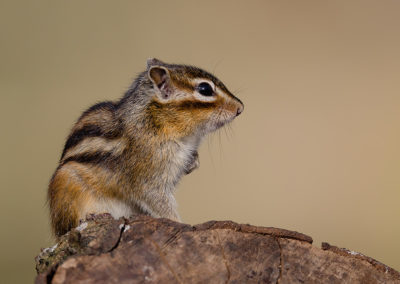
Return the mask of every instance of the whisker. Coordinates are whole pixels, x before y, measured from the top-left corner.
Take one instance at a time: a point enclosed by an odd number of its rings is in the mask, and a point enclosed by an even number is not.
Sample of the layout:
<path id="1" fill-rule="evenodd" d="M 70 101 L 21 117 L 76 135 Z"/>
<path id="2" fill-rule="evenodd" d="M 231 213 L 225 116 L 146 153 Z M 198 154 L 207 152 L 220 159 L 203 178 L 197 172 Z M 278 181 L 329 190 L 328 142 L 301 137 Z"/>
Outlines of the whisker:
<path id="1" fill-rule="evenodd" d="M 220 156 L 220 161 L 222 161 L 223 155 L 223 150 L 221 140 L 221 132 L 219 128 L 218 132 L 219 136 L 219 148 L 220 152 L 219 150 Z"/>
<path id="2" fill-rule="evenodd" d="M 212 73 L 215 73 L 216 69 L 222 61 L 224 59 L 219 59 L 214 65 L 214 67 Z"/>
<path id="3" fill-rule="evenodd" d="M 226 125 L 222 128 L 224 128 L 225 135 L 228 141 L 230 141 L 230 138 L 228 134 L 227 129 L 228 125 Z"/>
<path id="4" fill-rule="evenodd" d="M 208 142 L 208 152 L 210 157 L 211 163 L 213 167 L 214 171 L 215 169 L 215 164 L 213 156 L 211 152 L 211 146 L 212 144 L 210 140 L 213 139 L 214 135 L 214 133 L 210 134 L 212 135 L 209 135 L 207 140 Z"/>
<path id="5" fill-rule="evenodd" d="M 235 135 L 232 125 L 233 122 L 232 122 L 227 125 L 228 131 L 228 132 L 230 135 L 231 139 L 234 139 L 234 133 Z"/>
<path id="6" fill-rule="evenodd" d="M 241 87 L 238 88 L 233 91 L 233 94 L 237 95 L 238 94 L 244 92 L 242 91 L 247 91 L 247 88 Z"/>

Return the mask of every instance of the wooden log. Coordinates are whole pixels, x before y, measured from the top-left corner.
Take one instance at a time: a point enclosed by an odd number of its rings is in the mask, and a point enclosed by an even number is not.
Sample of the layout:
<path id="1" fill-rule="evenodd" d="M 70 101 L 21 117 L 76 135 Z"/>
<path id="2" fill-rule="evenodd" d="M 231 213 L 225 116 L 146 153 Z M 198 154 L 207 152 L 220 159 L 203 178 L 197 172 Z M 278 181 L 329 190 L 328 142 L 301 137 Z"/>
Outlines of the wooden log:
<path id="1" fill-rule="evenodd" d="M 109 214 L 90 216 L 77 227 L 62 237 L 54 247 L 43 250 L 36 260 L 38 275 L 35 283 L 194 283 L 364 283 L 400 283 L 400 273 L 373 259 L 360 254 L 324 243 L 322 249 L 312 245 L 312 238 L 303 234 L 281 229 L 238 224 L 230 221 L 212 221 L 194 226 L 174 222 L 167 219 L 157 219 L 146 216 L 138 216 L 127 219 L 114 220 Z"/>

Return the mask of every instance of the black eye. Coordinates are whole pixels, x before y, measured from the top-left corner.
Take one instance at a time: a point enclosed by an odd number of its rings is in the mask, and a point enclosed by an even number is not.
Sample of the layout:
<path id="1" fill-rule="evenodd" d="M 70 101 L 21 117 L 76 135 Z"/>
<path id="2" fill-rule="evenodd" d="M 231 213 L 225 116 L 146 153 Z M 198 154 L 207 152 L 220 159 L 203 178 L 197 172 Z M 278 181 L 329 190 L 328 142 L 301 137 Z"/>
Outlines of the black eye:
<path id="1" fill-rule="evenodd" d="M 215 93 L 214 92 L 212 88 L 209 83 L 203 82 L 197 86 L 197 91 L 202 95 L 207 96 L 211 96 Z"/>

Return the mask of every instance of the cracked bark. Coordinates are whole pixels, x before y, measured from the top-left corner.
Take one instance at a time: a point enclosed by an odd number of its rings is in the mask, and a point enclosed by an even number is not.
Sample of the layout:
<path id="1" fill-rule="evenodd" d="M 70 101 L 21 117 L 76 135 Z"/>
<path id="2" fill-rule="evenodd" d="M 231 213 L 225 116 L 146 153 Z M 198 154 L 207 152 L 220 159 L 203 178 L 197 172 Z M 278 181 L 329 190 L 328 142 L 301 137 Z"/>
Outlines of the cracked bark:
<path id="1" fill-rule="evenodd" d="M 176 281 L 181 284 L 182 282 L 177 274 L 172 267 L 168 262 L 163 253 L 161 249 L 157 243 L 150 239 L 151 242 L 153 243 L 157 250 L 161 260 L 167 266 L 169 270 L 173 275 Z"/>
<path id="2" fill-rule="evenodd" d="M 81 225 L 60 238 L 57 246 L 44 250 L 36 259 L 37 276 L 36 283 L 140 283 L 144 282 L 157 283 L 385 283 L 400 283 L 400 273 L 373 259 L 360 254 L 324 243 L 322 249 L 312 245 L 312 239 L 306 235 L 286 230 L 239 224 L 229 221 L 212 221 L 194 226 L 174 222 L 167 219 L 156 219 L 146 216 L 138 216 L 127 219 L 114 220 L 107 214 L 88 217 Z"/>
<path id="3" fill-rule="evenodd" d="M 161 249 L 163 251 L 167 246 L 173 242 L 178 239 L 179 235 L 181 234 L 181 230 L 179 229 L 177 229 L 171 236 L 163 245 Z"/>
<path id="4" fill-rule="evenodd" d="M 222 246 L 220 237 L 218 231 L 216 231 L 215 230 L 218 241 L 218 244 L 220 248 L 223 259 L 226 267 L 227 273 L 227 278 L 226 283 L 229 283 L 231 275 L 231 272 L 229 266 L 229 262 L 227 258 L 226 257 L 223 246 Z"/>
<path id="5" fill-rule="evenodd" d="M 279 284 L 282 278 L 283 265 L 283 261 L 282 248 L 281 246 L 278 238 L 275 238 L 276 241 L 278 245 L 279 249 L 279 256 L 280 254 L 279 260 L 280 258 L 279 267 L 279 276 L 276 281 L 276 284 Z"/>
<path id="6" fill-rule="evenodd" d="M 124 223 L 120 225 L 121 229 L 120 230 L 120 234 L 118 238 L 118 239 L 113 247 L 108 251 L 109 253 L 116 249 L 118 246 L 121 240 L 123 232 L 124 232 L 127 224 L 126 225 L 126 221 L 124 218 Z"/>

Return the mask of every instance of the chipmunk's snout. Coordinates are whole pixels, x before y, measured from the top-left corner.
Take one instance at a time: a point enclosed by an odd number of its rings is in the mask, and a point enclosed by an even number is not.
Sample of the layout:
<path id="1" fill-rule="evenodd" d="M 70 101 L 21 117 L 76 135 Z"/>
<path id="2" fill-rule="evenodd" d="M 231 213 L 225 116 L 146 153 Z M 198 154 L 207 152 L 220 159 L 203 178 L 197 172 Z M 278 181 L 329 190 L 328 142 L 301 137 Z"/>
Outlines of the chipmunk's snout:
<path id="1" fill-rule="evenodd" d="M 233 104 L 236 108 L 236 115 L 235 115 L 236 117 L 240 115 L 243 111 L 244 109 L 244 105 L 241 100 L 236 97 L 232 95 L 233 99 L 232 104 L 233 102 Z M 234 108 L 233 111 L 235 110 Z"/>
<path id="2" fill-rule="evenodd" d="M 238 116 L 243 112 L 244 108 L 243 102 L 242 104 L 240 101 L 240 104 L 238 108 L 237 109 L 236 116 Z"/>

